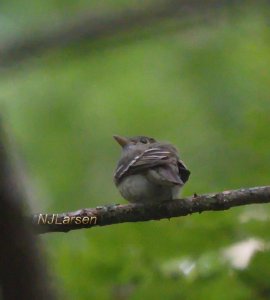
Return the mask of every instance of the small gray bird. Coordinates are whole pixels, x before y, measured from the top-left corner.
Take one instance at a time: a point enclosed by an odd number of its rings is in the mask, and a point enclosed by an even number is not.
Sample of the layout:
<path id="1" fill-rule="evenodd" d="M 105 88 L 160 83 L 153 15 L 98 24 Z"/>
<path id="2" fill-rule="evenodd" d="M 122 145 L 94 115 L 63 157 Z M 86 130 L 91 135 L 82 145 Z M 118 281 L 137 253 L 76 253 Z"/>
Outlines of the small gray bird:
<path id="1" fill-rule="evenodd" d="M 129 138 L 115 135 L 114 138 L 122 147 L 122 153 L 114 174 L 114 181 L 122 196 L 127 200 L 131 202 L 146 203 L 160 202 L 176 198 L 181 188 L 189 178 L 190 172 L 185 165 L 179 158 L 178 153 L 175 147 L 169 143 L 157 142 L 154 138 L 143 136 L 138 136 Z"/>

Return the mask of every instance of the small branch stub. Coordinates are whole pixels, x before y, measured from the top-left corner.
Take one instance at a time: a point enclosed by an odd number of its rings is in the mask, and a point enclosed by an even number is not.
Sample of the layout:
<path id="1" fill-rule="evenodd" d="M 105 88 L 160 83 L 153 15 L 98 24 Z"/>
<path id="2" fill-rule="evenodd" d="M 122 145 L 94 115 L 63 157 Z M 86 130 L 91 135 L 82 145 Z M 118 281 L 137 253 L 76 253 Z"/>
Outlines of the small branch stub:
<path id="1" fill-rule="evenodd" d="M 184 216 L 195 213 L 206 211 L 211 211 L 226 210 L 232 207 L 251 204 L 270 203 L 270 185 L 263 187 L 258 187 L 235 190 L 206 195 L 198 195 L 182 199 L 172 200 L 160 203 L 150 205 L 134 204 L 119 205 L 121 204 L 101 206 L 95 208 L 81 209 L 77 211 L 57 214 L 34 214 L 32 217 L 32 223 L 36 233 L 61 232 L 67 232 L 71 230 L 86 228 L 91 228 L 95 226 L 103 226 L 127 222 L 134 222 L 154 220 L 167 219 Z"/>

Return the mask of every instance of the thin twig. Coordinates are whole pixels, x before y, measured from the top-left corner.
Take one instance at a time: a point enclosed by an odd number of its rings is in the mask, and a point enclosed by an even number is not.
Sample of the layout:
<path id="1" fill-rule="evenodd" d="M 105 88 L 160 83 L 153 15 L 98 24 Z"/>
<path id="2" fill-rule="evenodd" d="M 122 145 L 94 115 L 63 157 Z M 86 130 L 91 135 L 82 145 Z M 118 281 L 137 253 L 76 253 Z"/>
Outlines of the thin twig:
<path id="1" fill-rule="evenodd" d="M 226 210 L 232 207 L 251 204 L 270 203 L 270 186 L 264 187 L 256 187 L 222 192 L 214 194 L 204 195 L 190 197 L 183 199 L 168 201 L 162 203 L 158 203 L 154 205 L 129 204 L 123 205 L 110 205 L 93 208 L 81 209 L 77 211 L 57 214 L 35 214 L 32 218 L 32 223 L 36 233 L 61 232 L 67 232 L 71 230 L 86 228 L 91 228 L 95 226 L 103 226 L 127 222 L 134 222 L 154 220 L 167 219 L 174 217 L 180 217 L 199 212 L 210 211 Z"/>

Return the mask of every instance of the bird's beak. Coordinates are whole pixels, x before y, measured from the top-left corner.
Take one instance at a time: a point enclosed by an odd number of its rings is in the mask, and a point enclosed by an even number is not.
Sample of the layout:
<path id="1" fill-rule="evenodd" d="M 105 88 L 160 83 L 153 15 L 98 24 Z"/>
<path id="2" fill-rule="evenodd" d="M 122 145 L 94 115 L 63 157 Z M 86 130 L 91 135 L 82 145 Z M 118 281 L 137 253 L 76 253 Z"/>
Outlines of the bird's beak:
<path id="1" fill-rule="evenodd" d="M 129 143 L 129 139 L 128 138 L 116 135 L 113 136 L 113 137 L 118 143 L 119 144 L 123 147 L 127 145 Z"/>

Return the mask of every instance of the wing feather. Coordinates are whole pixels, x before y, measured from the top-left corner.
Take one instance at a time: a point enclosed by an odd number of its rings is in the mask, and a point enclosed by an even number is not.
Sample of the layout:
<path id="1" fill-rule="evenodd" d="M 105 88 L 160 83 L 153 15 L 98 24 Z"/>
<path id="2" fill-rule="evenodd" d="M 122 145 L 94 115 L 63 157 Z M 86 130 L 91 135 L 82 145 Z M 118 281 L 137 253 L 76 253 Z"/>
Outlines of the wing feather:
<path id="1" fill-rule="evenodd" d="M 144 170 L 153 167 L 161 165 L 168 163 L 168 160 L 173 160 L 171 159 L 177 160 L 177 158 L 174 153 L 168 150 L 165 150 L 159 147 L 154 147 L 152 148 L 146 149 L 139 154 L 134 157 L 130 160 L 128 160 L 125 158 L 121 159 L 115 172 L 114 176 L 116 180 L 120 180 L 124 175 L 129 174 L 133 174 Z"/>
<path id="2" fill-rule="evenodd" d="M 190 172 L 185 165 L 182 160 L 179 159 L 176 149 L 172 145 L 166 144 L 166 149 L 164 145 L 159 145 L 151 148 L 136 150 L 132 158 L 130 159 L 125 155 L 119 162 L 115 172 L 114 177 L 116 184 L 118 184 L 124 176 L 138 173 L 148 169 L 153 169 L 149 174 L 152 180 L 157 180 L 156 176 L 158 175 L 157 172 L 159 172 L 159 179 L 162 178 L 165 184 L 176 184 L 183 185 L 188 179 L 190 175 Z M 169 165 L 170 162 L 171 168 Z"/>

